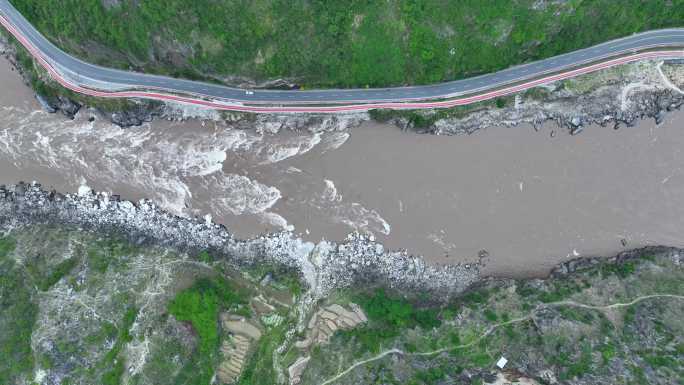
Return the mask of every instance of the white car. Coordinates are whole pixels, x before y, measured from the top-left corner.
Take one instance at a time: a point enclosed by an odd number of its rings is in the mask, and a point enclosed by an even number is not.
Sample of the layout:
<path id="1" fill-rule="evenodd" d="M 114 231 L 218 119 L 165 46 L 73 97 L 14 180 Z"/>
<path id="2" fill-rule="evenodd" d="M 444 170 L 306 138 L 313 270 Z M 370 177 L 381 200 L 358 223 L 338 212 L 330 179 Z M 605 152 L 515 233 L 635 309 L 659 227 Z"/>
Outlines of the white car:
<path id="1" fill-rule="evenodd" d="M 253 95 L 254 93 L 254 92 L 250 90 L 246 90 L 245 93 L 246 91 L 246 95 Z"/>

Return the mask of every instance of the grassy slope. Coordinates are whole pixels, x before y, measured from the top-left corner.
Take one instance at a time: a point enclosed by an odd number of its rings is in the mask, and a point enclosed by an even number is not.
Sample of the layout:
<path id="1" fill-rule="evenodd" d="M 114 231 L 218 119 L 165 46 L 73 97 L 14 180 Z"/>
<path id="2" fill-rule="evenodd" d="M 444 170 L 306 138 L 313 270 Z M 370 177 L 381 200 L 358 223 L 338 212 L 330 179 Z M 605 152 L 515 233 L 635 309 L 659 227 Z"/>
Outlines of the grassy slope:
<path id="1" fill-rule="evenodd" d="M 207 74 L 244 76 L 261 80 L 282 77 L 297 78 L 303 85 L 320 87 L 345 86 L 375 86 L 429 83 L 460 78 L 479 73 L 488 72 L 533 59 L 550 56 L 639 31 L 670 26 L 681 26 L 684 19 L 684 0 L 660 1 L 625 0 L 573 0 L 556 2 L 491 0 L 389 0 L 385 1 L 277 0 L 232 1 L 224 0 L 119 0 L 120 5 L 106 10 L 102 0 L 63 0 L 57 8 L 51 0 L 12 0 L 13 4 L 43 32 L 69 51 L 87 59 L 109 65 L 127 67 L 133 63 L 148 71 L 187 77 L 203 77 Z M 183 47 L 181 55 L 171 54 L 162 46 Z M 535 3 L 547 4 L 533 9 Z"/>
<path id="2" fill-rule="evenodd" d="M 34 363 L 30 345 L 31 333 L 35 321 L 37 310 L 31 287 L 27 283 L 27 275 L 10 256 L 15 247 L 14 239 L 0 237 L 0 358 L 0 383 L 4 384 L 17 382 L 32 370 Z"/>
<path id="3" fill-rule="evenodd" d="M 372 357 L 393 346 L 407 352 L 394 361 L 386 357 L 361 366 L 335 383 L 340 384 L 393 384 L 480 383 L 500 355 L 510 358 L 510 366 L 534 375 L 541 369 L 548 369 L 562 382 L 576 378 L 588 383 L 637 384 L 672 384 L 684 378 L 684 302 L 680 299 L 652 299 L 613 309 L 589 309 L 564 305 L 562 301 L 601 305 L 631 301 L 647 294 L 684 294 L 684 268 L 663 255 L 646 254 L 640 259 L 618 265 L 604 263 L 564 278 L 548 280 L 488 281 L 441 307 L 431 307 L 420 294 L 417 301 L 409 301 L 384 290 L 371 291 L 360 289 L 350 296 L 365 309 L 370 322 L 364 327 L 336 334 L 330 344 L 315 349 L 301 384 L 319 384 L 356 361 Z M 261 290 L 253 282 L 221 276 L 220 262 L 204 252 L 196 259 L 214 264 L 213 268 L 180 258 L 173 253 L 133 246 L 119 239 L 47 227 L 35 227 L 0 240 L 0 356 L 12 358 L 0 362 L 0 383 L 19 383 L 32 377 L 37 368 L 74 383 L 129 384 L 136 385 L 207 384 L 219 360 L 218 346 L 223 334 L 216 317 L 225 308 L 249 310 L 243 302 Z M 281 344 L 292 321 L 283 308 L 277 312 L 287 319 L 281 326 L 267 327 L 247 364 L 239 384 L 257 385 L 274 383 L 273 352 Z M 145 365 L 135 375 L 127 375 L 125 363 L 137 362 L 134 348 L 150 343 Z M 45 339 L 45 343 L 31 347 L 31 338 Z M 441 354 L 417 354 L 442 349 Z M 291 277 L 278 282 L 284 287 Z M 492 327 L 492 333 L 479 338 Z M 169 283 L 162 283 L 168 273 Z"/>

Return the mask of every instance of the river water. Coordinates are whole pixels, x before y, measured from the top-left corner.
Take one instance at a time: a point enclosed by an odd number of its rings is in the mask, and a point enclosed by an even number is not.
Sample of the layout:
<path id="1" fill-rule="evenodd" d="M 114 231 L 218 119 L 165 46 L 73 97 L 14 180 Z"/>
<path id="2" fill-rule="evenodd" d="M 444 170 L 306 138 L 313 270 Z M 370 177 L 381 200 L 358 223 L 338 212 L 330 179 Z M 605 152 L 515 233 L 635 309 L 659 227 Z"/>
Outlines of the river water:
<path id="1" fill-rule="evenodd" d="M 536 132 L 531 127 L 489 128 L 468 136 L 444 137 L 407 133 L 390 126 L 368 123 L 349 132 L 267 134 L 251 130 L 236 130 L 211 121 L 155 122 L 137 128 L 121 129 L 101 120 L 89 121 L 90 113 L 83 110 L 74 121 L 44 112 L 4 59 L 0 60 L 0 184 L 34 180 L 62 191 L 76 192 L 82 185 L 118 194 L 127 199 L 151 198 L 175 214 L 202 217 L 208 214 L 241 237 L 250 237 L 266 231 L 291 230 L 310 240 L 341 240 L 353 229 L 373 233 L 388 247 L 423 255 L 430 263 L 441 264 L 476 261 L 480 255 L 487 255 L 485 273 L 502 276 L 540 275 L 562 260 L 579 255 L 608 255 L 628 247 L 661 244 L 684 247 L 684 138 L 682 113 L 671 114 L 661 126 L 646 120 L 636 127 L 619 129 L 590 127 L 573 137 L 561 132 L 551 138 L 551 125 Z"/>

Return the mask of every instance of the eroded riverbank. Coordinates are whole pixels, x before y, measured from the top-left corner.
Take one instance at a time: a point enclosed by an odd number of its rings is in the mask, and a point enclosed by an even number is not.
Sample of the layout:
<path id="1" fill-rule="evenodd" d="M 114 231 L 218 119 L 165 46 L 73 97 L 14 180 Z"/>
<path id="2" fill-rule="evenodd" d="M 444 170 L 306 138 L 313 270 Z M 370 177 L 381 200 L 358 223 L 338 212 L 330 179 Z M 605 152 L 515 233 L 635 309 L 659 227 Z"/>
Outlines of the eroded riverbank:
<path id="1" fill-rule="evenodd" d="M 306 240 L 341 240 L 352 230 L 373 233 L 386 247 L 423 255 L 433 265 L 475 261 L 487 255 L 485 274 L 521 276 L 542 274 L 568 257 L 612 254 L 623 249 L 658 244 L 683 246 L 680 230 L 684 224 L 684 177 L 679 166 L 684 163 L 681 113 L 669 114 L 661 126 L 646 120 L 634 127 L 618 129 L 588 126 L 581 135 L 572 136 L 548 126 L 537 132 L 530 127 L 490 128 L 468 136 L 446 137 L 409 134 L 386 125 L 368 123 L 353 129 L 314 132 L 284 130 L 276 134 L 265 131 L 235 129 L 227 122 L 202 121 L 172 122 L 156 121 L 133 129 L 121 129 L 83 109 L 74 120 L 43 112 L 31 93 L 3 60 L 0 72 L 2 84 L 0 116 L 0 183 L 35 180 L 59 190 L 75 192 L 84 184 L 101 191 L 110 191 L 127 199 L 150 198 L 174 214 L 201 217 L 210 213 L 216 222 L 225 224 L 238 237 L 247 238 L 266 232 L 290 229 Z"/>

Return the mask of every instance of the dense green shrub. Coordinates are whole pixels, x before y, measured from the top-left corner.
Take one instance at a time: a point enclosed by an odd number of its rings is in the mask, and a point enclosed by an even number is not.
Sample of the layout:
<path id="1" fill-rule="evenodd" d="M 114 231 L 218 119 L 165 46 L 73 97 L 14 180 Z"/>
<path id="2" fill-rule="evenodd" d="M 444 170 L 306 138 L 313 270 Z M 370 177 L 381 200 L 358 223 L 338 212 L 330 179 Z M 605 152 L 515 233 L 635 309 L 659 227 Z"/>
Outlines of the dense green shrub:
<path id="1" fill-rule="evenodd" d="M 425 328 L 429 328 L 439 326 L 440 322 L 437 316 L 439 312 L 435 309 L 417 309 L 408 301 L 402 298 L 390 295 L 383 289 L 378 289 L 369 296 L 359 298 L 358 301 L 366 313 L 369 319 L 379 324 L 385 325 L 389 327 L 398 328 L 419 326 Z"/>
<path id="2" fill-rule="evenodd" d="M 49 274 L 45 279 L 41 279 L 38 283 L 38 287 L 43 291 L 47 290 L 57 283 L 63 277 L 69 273 L 78 263 L 78 259 L 73 257 L 63 261 L 56 266 Z"/>
<path id="3" fill-rule="evenodd" d="M 100 364 L 100 367 L 105 370 L 101 381 L 103 385 L 120 385 L 124 370 L 124 359 L 119 356 L 125 344 L 132 341 L 132 337 L 130 334 L 130 329 L 138 316 L 138 309 L 132 305 L 126 311 L 120 325 L 118 327 L 117 338 L 113 347 L 109 350 Z"/>
<path id="4" fill-rule="evenodd" d="M 418 309 L 410 302 L 400 297 L 390 295 L 383 289 L 379 289 L 368 295 L 356 297 L 356 301 L 361 305 L 369 319 L 369 324 L 365 327 L 343 332 L 343 336 L 348 339 L 354 337 L 362 346 L 364 350 L 377 351 L 384 340 L 398 336 L 404 328 L 420 327 L 424 329 L 431 329 L 441 325 L 441 321 L 438 316 L 440 310 L 435 308 Z"/>
<path id="5" fill-rule="evenodd" d="M 636 268 L 636 263 L 632 261 L 625 261 L 627 262 L 613 263 L 604 263 L 601 267 L 601 271 L 603 275 L 616 275 L 619 277 L 624 279 L 634 273 Z"/>
<path id="6" fill-rule="evenodd" d="M 125 256 L 129 256 L 137 250 L 135 246 L 126 240 L 114 237 L 109 237 L 104 239 L 96 241 L 87 251 L 89 266 L 99 273 L 104 273 L 112 263 L 120 262 L 120 259 Z"/>
<path id="7" fill-rule="evenodd" d="M 16 246 L 16 242 L 13 238 L 7 237 L 0 237 L 0 260 L 2 260 L 14 250 Z"/>

